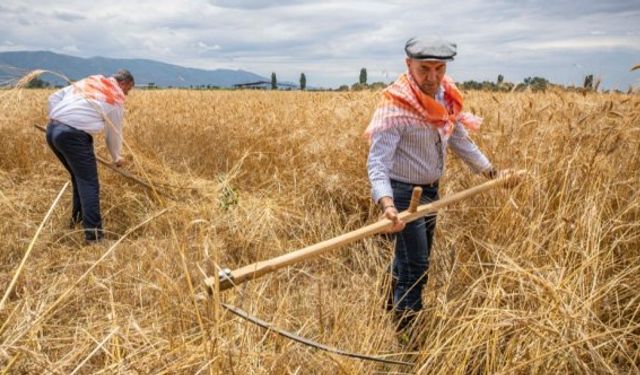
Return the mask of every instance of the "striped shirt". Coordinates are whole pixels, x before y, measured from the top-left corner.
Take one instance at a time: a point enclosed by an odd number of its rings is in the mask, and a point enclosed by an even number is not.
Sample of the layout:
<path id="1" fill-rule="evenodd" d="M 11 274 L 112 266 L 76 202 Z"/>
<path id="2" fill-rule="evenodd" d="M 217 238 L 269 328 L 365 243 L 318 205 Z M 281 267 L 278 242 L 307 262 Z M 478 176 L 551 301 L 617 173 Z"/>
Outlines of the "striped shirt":
<path id="1" fill-rule="evenodd" d="M 467 164 L 475 174 L 490 169 L 491 164 L 487 158 L 470 139 L 466 130 L 462 124 L 456 124 L 453 132 L 448 139 L 442 138 L 437 130 L 425 124 L 414 118 L 407 118 L 407 122 L 372 134 L 370 150 L 367 163 L 368 174 L 372 187 L 372 197 L 376 203 L 384 196 L 394 197 L 390 182 L 391 179 L 407 183 L 424 185 L 436 182 L 442 175 L 444 171 L 446 151 L 447 146 Z M 444 91 L 440 89 L 434 99 L 444 105 Z"/>

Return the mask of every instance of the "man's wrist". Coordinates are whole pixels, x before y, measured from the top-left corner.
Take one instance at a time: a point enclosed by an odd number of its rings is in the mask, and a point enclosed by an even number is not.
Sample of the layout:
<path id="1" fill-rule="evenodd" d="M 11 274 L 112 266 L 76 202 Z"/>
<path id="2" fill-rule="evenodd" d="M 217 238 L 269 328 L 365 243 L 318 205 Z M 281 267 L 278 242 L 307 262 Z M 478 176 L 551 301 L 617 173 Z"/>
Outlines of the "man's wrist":
<path id="1" fill-rule="evenodd" d="M 388 196 L 385 196 L 381 198 L 378 203 L 380 207 L 383 211 L 386 211 L 388 208 L 393 207 L 395 208 L 394 202 L 392 197 Z"/>

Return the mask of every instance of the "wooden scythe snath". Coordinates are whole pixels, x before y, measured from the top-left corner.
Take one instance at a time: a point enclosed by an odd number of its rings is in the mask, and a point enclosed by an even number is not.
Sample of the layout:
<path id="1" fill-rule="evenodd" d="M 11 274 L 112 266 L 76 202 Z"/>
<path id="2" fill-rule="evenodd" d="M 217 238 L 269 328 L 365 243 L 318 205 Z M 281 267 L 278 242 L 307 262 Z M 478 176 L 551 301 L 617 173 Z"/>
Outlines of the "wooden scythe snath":
<path id="1" fill-rule="evenodd" d="M 382 219 L 377 222 L 339 236 L 268 260 L 257 262 L 234 270 L 224 269 L 217 277 L 209 276 L 204 281 L 209 292 L 212 293 L 216 290 L 224 291 L 237 285 L 294 264 L 314 258 L 333 250 L 354 242 L 386 231 L 393 225 L 389 219 Z M 409 209 L 400 213 L 398 217 L 406 223 L 411 222 L 435 212 L 449 205 L 521 178 L 527 173 L 523 170 L 508 173 L 469 189 L 451 195 L 431 203 L 417 206 L 422 192 L 414 189 Z"/>

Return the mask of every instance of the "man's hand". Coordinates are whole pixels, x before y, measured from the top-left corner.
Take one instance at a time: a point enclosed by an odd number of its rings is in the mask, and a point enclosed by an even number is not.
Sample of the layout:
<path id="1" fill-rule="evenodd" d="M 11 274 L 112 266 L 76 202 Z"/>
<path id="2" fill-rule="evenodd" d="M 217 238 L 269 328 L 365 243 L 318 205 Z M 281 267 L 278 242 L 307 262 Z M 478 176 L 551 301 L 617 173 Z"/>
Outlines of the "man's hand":
<path id="1" fill-rule="evenodd" d="M 519 176 L 510 178 L 509 180 L 504 183 L 503 187 L 509 189 L 513 188 L 519 185 L 523 180 L 523 176 L 521 175 Z M 498 172 L 498 178 L 505 178 L 515 173 L 515 171 L 511 169 L 505 169 Z"/>
<path id="2" fill-rule="evenodd" d="M 127 163 L 126 159 L 122 158 L 119 158 L 119 159 L 114 162 L 113 161 L 113 166 L 120 168 L 125 167 Z"/>
<path id="3" fill-rule="evenodd" d="M 385 233 L 393 233 L 398 232 L 404 230 L 405 224 L 398 216 L 398 212 L 391 197 L 385 196 L 380 199 L 379 203 L 383 211 L 382 217 L 387 219 L 393 222 L 393 226 L 386 230 Z"/>
<path id="4" fill-rule="evenodd" d="M 484 171 L 482 173 L 483 176 L 488 179 L 494 179 L 499 176 L 499 173 L 495 167 L 491 166 L 491 167 Z"/>
<path id="5" fill-rule="evenodd" d="M 397 209 L 393 206 L 387 206 L 384 211 L 383 217 L 393 222 L 393 226 L 387 229 L 385 233 L 394 233 L 402 231 L 405 227 L 406 223 L 399 218 Z"/>
<path id="6" fill-rule="evenodd" d="M 485 178 L 490 179 L 502 178 L 506 178 L 513 174 L 515 171 L 511 169 L 505 169 L 499 171 L 493 166 L 482 172 L 482 174 Z M 516 176 L 518 177 L 513 177 L 509 179 L 502 184 L 502 188 L 511 189 L 519 185 L 523 181 L 522 176 Z"/>

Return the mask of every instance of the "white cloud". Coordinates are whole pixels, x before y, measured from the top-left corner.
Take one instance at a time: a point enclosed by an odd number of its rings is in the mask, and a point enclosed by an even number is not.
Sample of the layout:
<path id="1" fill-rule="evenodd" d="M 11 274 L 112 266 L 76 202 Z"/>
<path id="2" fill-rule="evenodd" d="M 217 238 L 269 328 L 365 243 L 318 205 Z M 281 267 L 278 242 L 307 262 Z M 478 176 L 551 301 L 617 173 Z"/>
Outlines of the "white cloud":
<path id="1" fill-rule="evenodd" d="M 375 0 L 363 1 L 319 0 L 310 1 L 224 0 L 155 1 L 105 0 L 63 0 L 52 3 L 41 0 L 3 0 L 0 10 L 0 35 L 14 45 L 0 44 L 0 50 L 35 49 L 62 51 L 85 57 L 100 55 L 111 57 L 146 58 L 201 68 L 241 68 L 267 76 L 275 70 L 281 80 L 297 81 L 301 71 L 305 72 L 309 85 L 330 86 L 355 82 L 361 67 L 368 67 L 370 80 L 391 80 L 404 69 L 403 44 L 410 36 L 424 34 L 437 35 L 457 41 L 460 54 L 449 70 L 460 79 L 494 79 L 498 72 L 508 72 L 515 79 L 536 74 L 557 74 L 558 79 L 581 80 L 580 74 L 601 69 L 635 64 L 640 43 L 640 3 L 636 0 L 574 2 L 566 0 L 547 2 L 536 0 L 515 3 L 505 0 L 472 0 L 445 3 L 433 0 Z M 628 68 L 609 81 L 623 86 L 636 78 L 628 76 Z"/>
<path id="2" fill-rule="evenodd" d="M 86 16 L 80 13 L 71 11 L 61 10 L 57 10 L 53 12 L 54 17 L 55 17 L 63 21 L 69 22 L 70 23 L 75 22 L 86 19 Z"/>
<path id="3" fill-rule="evenodd" d="M 552 51 L 556 50 L 565 51 L 569 50 L 586 51 L 591 51 L 598 52 L 604 49 L 608 50 L 617 49 L 624 49 L 640 51 L 640 37 L 624 37 L 580 37 L 546 41 L 532 42 L 519 45 L 519 48 L 527 48 L 533 50 L 548 50 Z"/>
<path id="4" fill-rule="evenodd" d="M 217 44 L 209 45 L 204 42 L 200 41 L 199 40 L 197 44 L 202 50 L 209 51 L 216 51 L 221 49 L 222 48 L 221 46 Z"/>
<path id="5" fill-rule="evenodd" d="M 70 45 L 62 48 L 62 52 L 63 51 L 67 53 L 77 54 L 80 53 L 80 49 L 76 46 L 74 45 Z"/>

